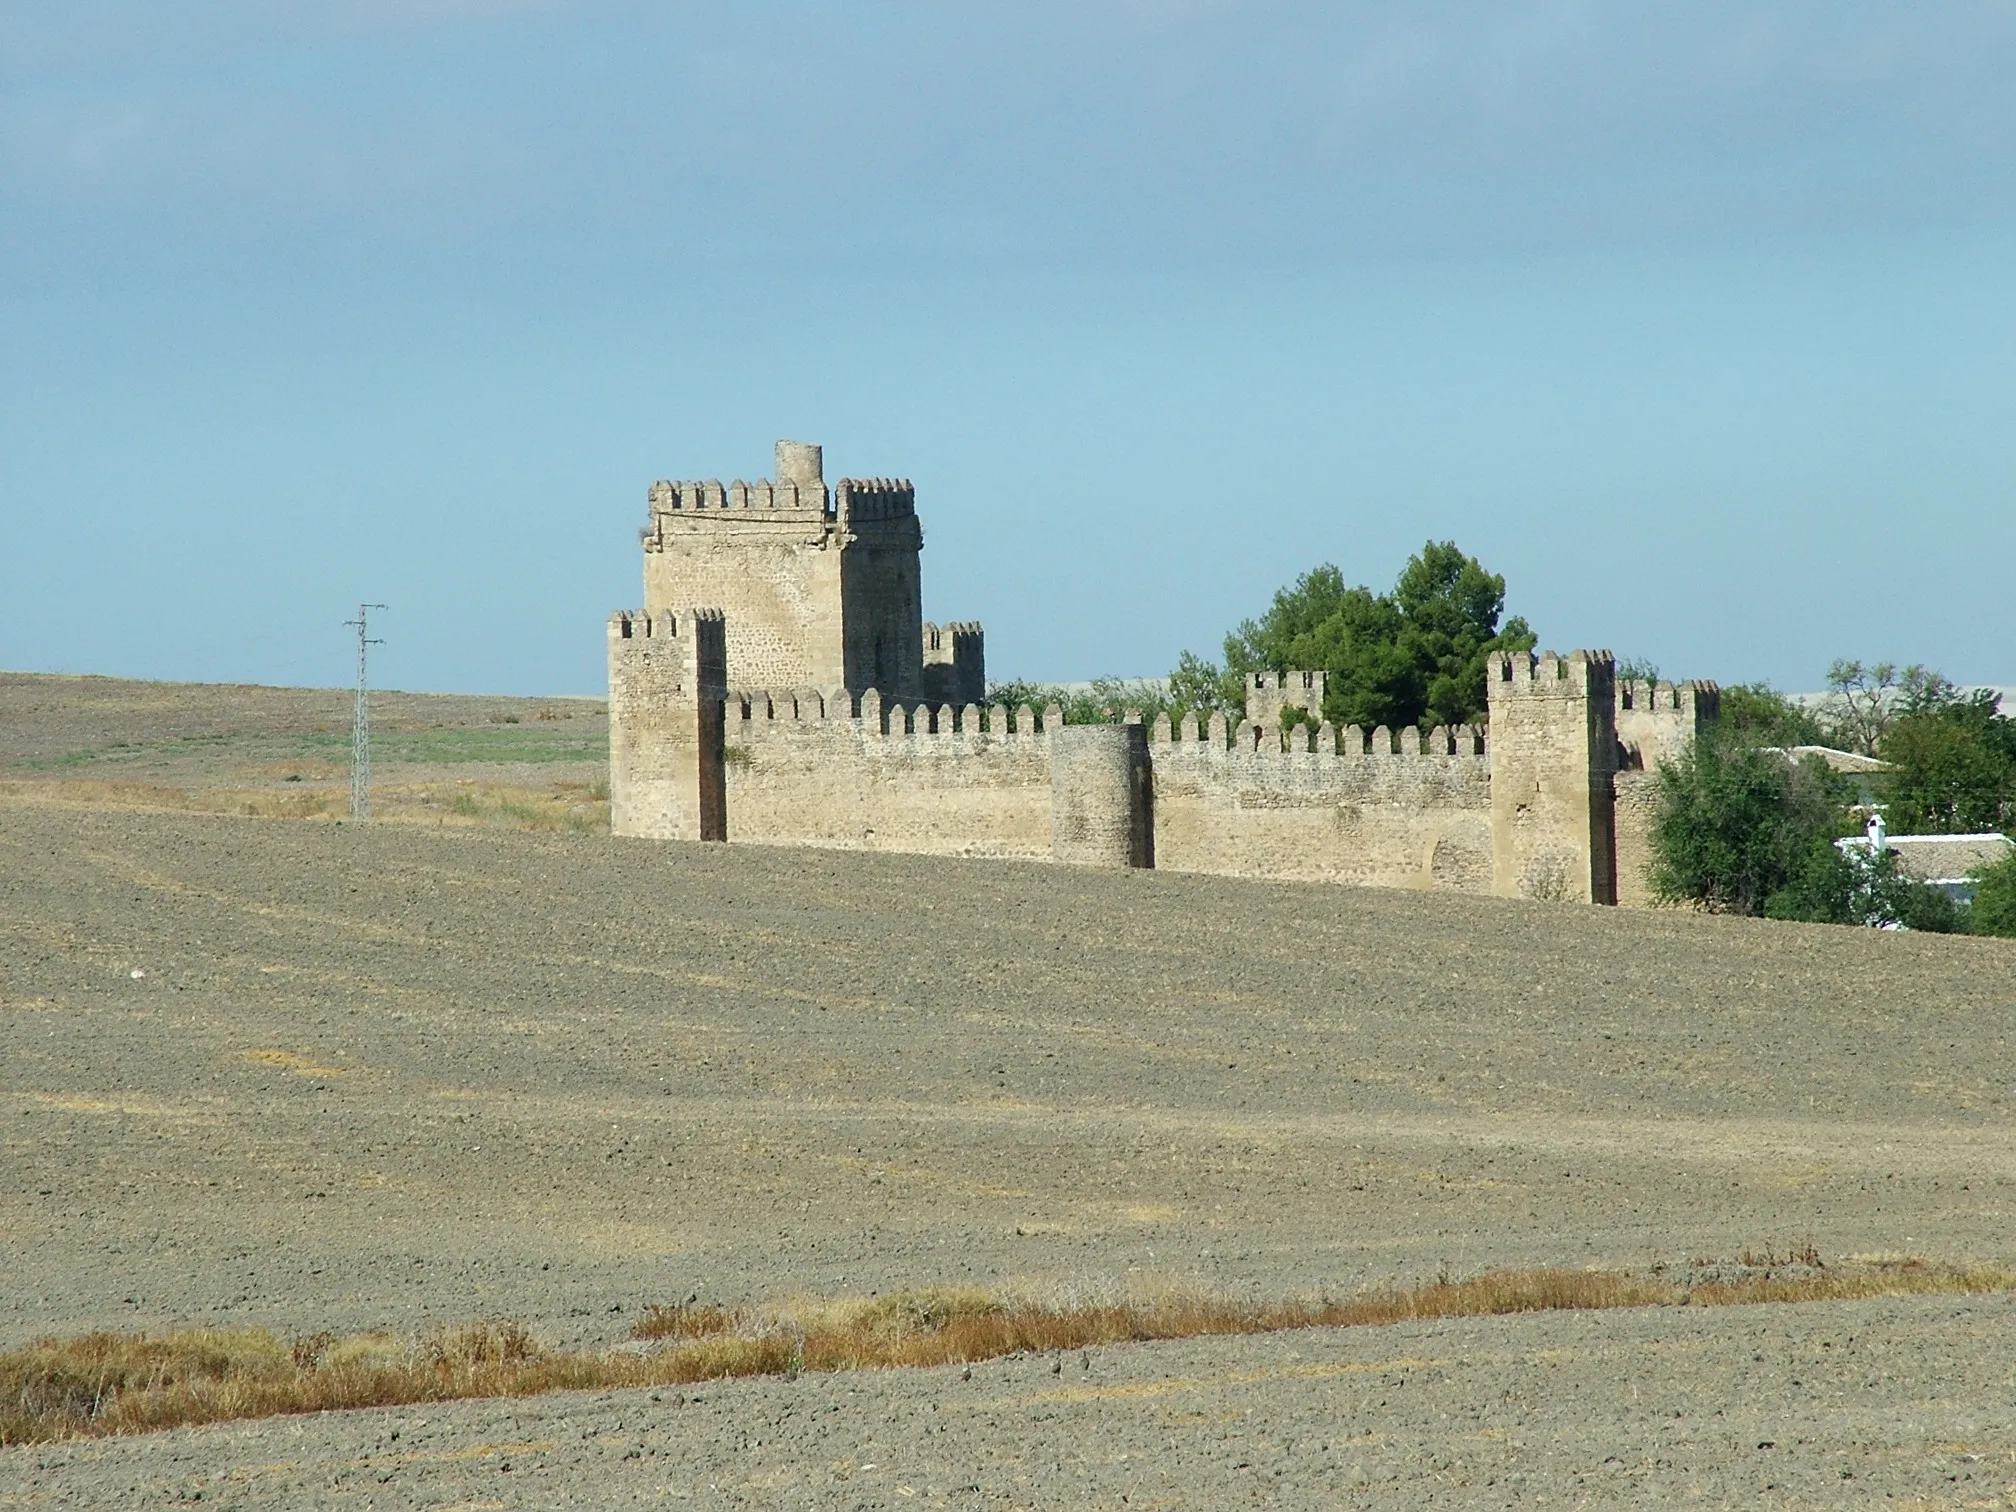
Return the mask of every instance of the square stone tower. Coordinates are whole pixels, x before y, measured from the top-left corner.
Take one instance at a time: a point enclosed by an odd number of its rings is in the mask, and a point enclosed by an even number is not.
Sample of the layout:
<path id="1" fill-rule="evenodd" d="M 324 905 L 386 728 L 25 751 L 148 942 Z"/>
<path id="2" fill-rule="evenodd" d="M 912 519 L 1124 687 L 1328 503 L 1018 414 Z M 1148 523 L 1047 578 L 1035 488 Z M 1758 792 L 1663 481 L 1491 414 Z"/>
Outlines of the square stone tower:
<path id="1" fill-rule="evenodd" d="M 1614 813 L 1616 746 L 1614 660 L 1610 652 L 1577 650 L 1568 655 L 1491 652 L 1487 664 L 1493 843 L 1493 892 L 1499 895 L 1614 905 L 1617 898 Z"/>
<path id="2" fill-rule="evenodd" d="M 1616 728 L 1621 769 L 1652 771 L 1663 761 L 1677 758 L 1694 738 L 1719 720 L 1719 689 L 1714 682 L 1692 681 L 1680 683 L 1620 680 L 1616 684 Z"/>
<path id="3" fill-rule="evenodd" d="M 886 697 L 911 700 L 927 697 L 920 556 L 923 537 L 908 480 L 843 478 L 828 489 L 819 445 L 779 440 L 773 481 L 654 482 L 649 493 L 649 522 L 643 531 L 645 612 L 653 616 L 705 608 L 721 609 L 727 626 L 727 683 L 745 689 L 876 689 Z M 972 667 L 979 667 L 979 626 L 961 626 Z"/>
<path id="4" fill-rule="evenodd" d="M 1284 710 L 1298 709 L 1320 718 L 1327 687 L 1327 672 L 1321 669 L 1249 672 L 1246 677 L 1246 721 L 1257 732 L 1281 732 Z"/>

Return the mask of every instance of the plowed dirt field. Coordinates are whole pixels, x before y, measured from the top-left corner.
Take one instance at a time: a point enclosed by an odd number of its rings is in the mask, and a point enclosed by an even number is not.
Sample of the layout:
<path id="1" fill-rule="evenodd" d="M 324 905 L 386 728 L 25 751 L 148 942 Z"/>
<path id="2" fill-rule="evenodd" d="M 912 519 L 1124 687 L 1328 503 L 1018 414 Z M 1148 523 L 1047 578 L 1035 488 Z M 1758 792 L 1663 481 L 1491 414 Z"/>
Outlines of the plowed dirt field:
<path id="1" fill-rule="evenodd" d="M 1812 1244 L 1827 1259 L 1896 1254 L 2016 1262 L 2016 944 L 1323 887 L 542 833 L 20 807 L 0 808 L 0 1348 L 80 1329 L 256 1324 L 295 1334 L 513 1317 L 554 1345 L 621 1340 L 646 1304 L 972 1283 L 1070 1297 L 1178 1282 L 1236 1296 L 1322 1293 L 1521 1264 L 1683 1268 Z M 149 1506 L 192 1496 L 241 1507 L 855 1506 L 1600 1505 L 2016 1505 L 2016 1305 L 1998 1297 L 1544 1316 L 1158 1345 L 940 1370 L 339 1415 L 0 1452 L 0 1506 Z"/>

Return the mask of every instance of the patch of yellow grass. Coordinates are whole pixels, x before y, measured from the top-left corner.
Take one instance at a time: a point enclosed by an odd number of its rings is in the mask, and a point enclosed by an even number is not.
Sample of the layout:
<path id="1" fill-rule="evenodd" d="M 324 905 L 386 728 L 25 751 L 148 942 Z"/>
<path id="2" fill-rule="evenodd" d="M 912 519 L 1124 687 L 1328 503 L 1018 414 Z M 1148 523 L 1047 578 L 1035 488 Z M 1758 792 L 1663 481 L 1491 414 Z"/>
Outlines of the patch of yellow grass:
<path id="1" fill-rule="evenodd" d="M 610 821 L 606 783 L 558 782 L 547 788 L 462 780 L 449 792 L 439 785 L 387 790 L 374 794 L 374 815 L 395 822 L 497 826 L 538 831 L 607 832 Z"/>
<path id="2" fill-rule="evenodd" d="M 0 806 L 42 808 L 163 812 L 185 812 L 191 807 L 189 791 L 163 785 L 82 779 L 0 779 Z"/>
<path id="3" fill-rule="evenodd" d="M 310 1076 L 340 1076 L 345 1074 L 345 1068 L 319 1065 L 305 1057 L 283 1049 L 273 1048 L 246 1049 L 237 1057 L 246 1062 L 283 1069 Z"/>
<path id="4" fill-rule="evenodd" d="M 351 797 L 348 787 L 284 785 L 284 781 L 261 787 L 163 784 L 80 778 L 0 779 L 0 806 L 95 811 L 192 813 L 280 819 L 341 820 L 349 816 Z M 544 788 L 498 783 L 379 784 L 372 789 L 374 822 L 449 827 L 497 827 L 546 832 L 607 833 L 609 825 L 607 782 L 561 781 Z"/>
<path id="5" fill-rule="evenodd" d="M 688 1304 L 648 1309 L 634 1336 L 659 1347 L 645 1352 L 547 1352 L 518 1324 L 475 1323 L 409 1340 L 377 1333 L 342 1339 L 323 1333 L 287 1343 L 266 1330 L 183 1330 L 159 1336 L 102 1333 L 42 1341 L 0 1357 L 0 1444 L 132 1433 L 231 1419 L 485 1397 L 521 1397 L 559 1390 L 675 1385 L 747 1376 L 937 1365 L 1141 1341 L 1544 1311 L 1856 1300 L 1890 1295 L 1965 1294 L 2016 1290 L 2016 1272 L 1904 1260 L 1848 1270 L 1799 1265 L 1690 1288 L 1647 1277 L 1562 1269 L 1502 1271 L 1346 1299 L 1243 1302 L 1184 1292 L 1109 1302 L 1041 1302 L 961 1288 L 912 1290 L 874 1299 L 800 1299 L 753 1311 Z"/>

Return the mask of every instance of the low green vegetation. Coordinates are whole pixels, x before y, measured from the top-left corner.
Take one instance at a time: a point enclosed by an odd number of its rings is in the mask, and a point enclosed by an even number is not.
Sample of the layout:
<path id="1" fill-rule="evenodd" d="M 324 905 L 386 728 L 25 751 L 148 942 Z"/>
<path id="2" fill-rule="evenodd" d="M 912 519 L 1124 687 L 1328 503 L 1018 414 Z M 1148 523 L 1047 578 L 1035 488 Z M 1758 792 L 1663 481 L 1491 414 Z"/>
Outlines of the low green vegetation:
<path id="1" fill-rule="evenodd" d="M 1811 711 L 1761 682 L 1720 688 L 1720 729 L 1753 745 L 1787 748 L 1828 744 L 1828 731 Z"/>
<path id="2" fill-rule="evenodd" d="M 1935 834 L 2004 831 L 2016 826 L 2016 721 L 1997 715 L 1992 697 L 1963 699 L 1956 695 L 1905 714 L 1890 724 L 1878 744 L 1878 755 L 1893 766 L 1881 783 L 1889 824 L 1898 832 Z"/>
<path id="3" fill-rule="evenodd" d="M 1253 672 L 1291 668 L 1328 674 L 1323 706 L 1308 719 L 1367 728 L 1481 723 L 1487 716 L 1485 669 L 1490 651 L 1532 649 L 1538 640 L 1523 618 L 1503 619 L 1506 582 L 1451 542 L 1429 542 L 1407 564 L 1388 593 L 1348 584 L 1337 566 L 1321 564 L 1278 591 L 1262 615 L 1242 622 L 1225 637 L 1219 662 L 1185 651 L 1168 679 L 1160 683 L 1107 678 L 1077 688 L 1016 681 L 990 687 L 989 702 L 1059 706 L 1067 723 L 1116 722 L 1131 709 L 1151 722 L 1158 714 L 1244 717 L 1246 677 Z M 1290 710 L 1286 723 L 1302 717 Z"/>
<path id="4" fill-rule="evenodd" d="M 1973 933 L 2016 938 L 2016 853 L 2001 862 L 1974 872 L 1976 887 L 1968 915 L 1968 926 Z"/>
<path id="5" fill-rule="evenodd" d="M 1840 779 L 1817 757 L 1790 762 L 1744 737 L 1721 733 L 1693 741 L 1677 758 L 1658 767 L 1658 807 L 1653 832 L 1652 888 L 1663 901 L 1690 901 L 1719 912 L 1801 918 L 1826 909 L 1813 900 L 1838 881 L 1832 869 L 1840 854 L 1832 842 L 1853 827 L 1846 814 L 1846 793 Z"/>
<path id="6" fill-rule="evenodd" d="M 1944 892 L 1901 875 L 1896 854 L 1837 847 L 1834 840 L 1860 832 L 1862 814 L 1878 809 L 1892 834 L 2006 833 L 2016 822 L 2016 721 L 1998 714 L 1993 694 L 1967 695 L 1931 668 L 1838 660 L 1829 670 L 1829 693 L 1815 709 L 1799 706 L 1762 685 L 1724 689 L 1719 726 L 1661 769 L 1650 879 L 1656 896 L 1709 909 L 1809 921 L 2016 936 L 2016 858 L 1979 873 L 1973 903 L 1959 907 Z M 1822 746 L 1875 757 L 1888 766 L 1852 784 L 1815 755 L 1792 761 L 1789 747 Z"/>
<path id="7" fill-rule="evenodd" d="M 522 724 L 514 720 L 490 725 L 411 729 L 383 728 L 373 731 L 372 752 L 375 762 L 429 765 L 488 764 L 540 764 L 607 760 L 608 746 L 606 730 L 553 723 Z M 186 735 L 144 742 L 119 741 L 45 757 L 18 760 L 11 765 L 25 771 L 74 771 L 93 768 L 142 768 L 225 762 L 270 764 L 291 761 L 348 764 L 351 742 L 348 730 Z"/>

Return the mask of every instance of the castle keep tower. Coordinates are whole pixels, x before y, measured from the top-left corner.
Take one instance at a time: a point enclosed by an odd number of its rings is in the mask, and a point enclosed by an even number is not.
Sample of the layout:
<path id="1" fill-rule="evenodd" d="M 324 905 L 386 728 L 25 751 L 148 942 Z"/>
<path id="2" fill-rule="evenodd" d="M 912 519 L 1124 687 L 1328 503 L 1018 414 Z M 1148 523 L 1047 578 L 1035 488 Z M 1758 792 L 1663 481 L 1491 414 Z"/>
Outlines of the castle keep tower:
<path id="1" fill-rule="evenodd" d="M 1568 655 L 1491 652 L 1487 665 L 1490 735 L 1493 873 L 1492 891 L 1495 895 L 1607 904 L 1616 903 L 1614 777 L 1617 753 L 1614 659 L 1609 651 L 1577 651 Z"/>
<path id="2" fill-rule="evenodd" d="M 889 698 L 920 699 L 931 693 L 972 702 L 985 695 L 980 627 L 961 623 L 931 637 L 947 644 L 933 660 L 947 666 L 927 687 L 920 565 L 922 534 L 909 481 L 842 479 L 828 489 L 819 445 L 778 441 L 774 480 L 656 482 L 649 491 L 649 521 L 643 532 L 645 612 L 653 617 L 704 608 L 720 609 L 727 623 L 727 683 L 742 688 L 876 689 Z"/>

